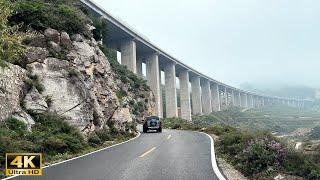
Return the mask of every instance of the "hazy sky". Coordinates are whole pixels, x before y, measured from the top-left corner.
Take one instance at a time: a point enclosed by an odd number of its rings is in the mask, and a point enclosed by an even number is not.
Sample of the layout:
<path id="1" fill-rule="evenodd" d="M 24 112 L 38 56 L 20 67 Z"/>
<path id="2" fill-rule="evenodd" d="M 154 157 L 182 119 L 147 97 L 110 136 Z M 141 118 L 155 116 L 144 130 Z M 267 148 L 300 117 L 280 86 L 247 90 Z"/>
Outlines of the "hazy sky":
<path id="1" fill-rule="evenodd" d="M 254 82 L 263 81 L 267 83 L 300 84 L 320 88 L 320 0 L 315 0 L 94 0 L 112 14 L 127 23 L 164 50 L 188 65 L 213 78 L 237 87 L 244 82 Z"/>

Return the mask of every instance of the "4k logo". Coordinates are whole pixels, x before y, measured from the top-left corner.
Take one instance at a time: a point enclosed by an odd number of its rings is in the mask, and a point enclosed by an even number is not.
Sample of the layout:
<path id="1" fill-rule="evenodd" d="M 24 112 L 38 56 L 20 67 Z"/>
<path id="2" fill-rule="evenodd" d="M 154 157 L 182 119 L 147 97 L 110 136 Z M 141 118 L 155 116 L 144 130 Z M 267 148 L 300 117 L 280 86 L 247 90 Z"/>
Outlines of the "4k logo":
<path id="1" fill-rule="evenodd" d="M 5 171 L 7 176 L 17 175 L 36 176 L 41 176 L 42 174 L 42 154 L 40 153 L 6 153 L 6 169 Z"/>

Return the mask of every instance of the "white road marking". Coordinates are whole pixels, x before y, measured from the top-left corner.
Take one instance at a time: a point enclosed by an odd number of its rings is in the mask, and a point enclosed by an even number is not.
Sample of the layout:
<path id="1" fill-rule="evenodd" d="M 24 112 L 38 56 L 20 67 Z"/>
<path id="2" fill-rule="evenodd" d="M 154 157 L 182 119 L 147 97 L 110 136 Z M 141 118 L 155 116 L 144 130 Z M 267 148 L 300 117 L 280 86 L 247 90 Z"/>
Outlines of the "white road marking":
<path id="1" fill-rule="evenodd" d="M 169 140 L 171 137 L 171 135 L 168 135 L 167 139 Z"/>
<path id="2" fill-rule="evenodd" d="M 217 165 L 215 154 L 214 149 L 214 142 L 211 136 L 203 132 L 199 132 L 206 135 L 210 138 L 211 146 L 211 161 L 212 167 L 216 175 L 219 179 L 220 180 L 226 180 L 225 178 L 220 171 Z"/>
<path id="3" fill-rule="evenodd" d="M 154 147 L 152 148 L 141 155 L 138 157 L 142 158 L 156 149 L 156 147 Z"/>

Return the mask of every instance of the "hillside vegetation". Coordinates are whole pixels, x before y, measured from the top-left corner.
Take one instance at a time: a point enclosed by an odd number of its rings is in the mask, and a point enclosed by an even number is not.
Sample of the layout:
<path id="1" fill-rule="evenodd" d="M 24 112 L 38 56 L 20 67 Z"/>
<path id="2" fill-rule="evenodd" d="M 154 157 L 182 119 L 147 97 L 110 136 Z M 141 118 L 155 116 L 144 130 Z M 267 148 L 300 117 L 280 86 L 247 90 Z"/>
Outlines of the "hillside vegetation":
<path id="1" fill-rule="evenodd" d="M 298 128 L 314 128 L 314 130 L 313 136 L 318 137 L 318 128 L 315 128 L 319 123 L 320 117 L 320 113 L 316 111 L 304 110 L 278 106 L 280 107 L 267 107 L 260 109 L 254 109 L 246 110 L 235 108 L 219 112 L 216 112 L 206 116 L 194 116 L 192 123 L 181 119 L 164 119 L 164 125 L 166 128 L 177 129 L 201 131 L 218 136 L 215 145 L 217 150 L 218 156 L 223 158 L 250 179 L 272 179 L 279 174 L 296 176 L 302 179 L 320 179 L 320 153 L 316 151 L 313 153 L 305 153 L 295 150 L 293 145 L 286 139 L 276 137 L 270 132 L 276 132 L 279 134 L 285 134 L 293 131 Z"/>

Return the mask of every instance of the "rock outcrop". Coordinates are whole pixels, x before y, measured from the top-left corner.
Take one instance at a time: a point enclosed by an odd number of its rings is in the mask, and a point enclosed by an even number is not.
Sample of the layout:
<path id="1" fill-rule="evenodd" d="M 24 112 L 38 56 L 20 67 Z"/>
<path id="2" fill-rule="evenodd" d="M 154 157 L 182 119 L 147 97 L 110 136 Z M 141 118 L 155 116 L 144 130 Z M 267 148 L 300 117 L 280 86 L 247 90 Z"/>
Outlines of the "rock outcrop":
<path id="1" fill-rule="evenodd" d="M 18 66 L 10 64 L 8 68 L 0 69 L 0 121 L 14 115 L 18 119 L 25 121 L 30 127 L 33 122 L 23 109 L 39 113 L 48 112 L 52 112 L 65 117 L 68 122 L 82 130 L 92 124 L 95 126 L 92 130 L 99 129 L 106 126 L 108 121 L 114 121 L 114 125 L 121 130 L 125 130 L 126 124 L 136 120 L 140 121 L 146 116 L 151 116 L 154 108 L 153 94 L 150 90 L 140 89 L 134 90 L 130 84 L 121 82 L 121 80 L 117 79 L 106 57 L 99 47 L 97 42 L 93 39 L 88 39 L 81 35 L 77 34 L 70 37 L 66 32 L 59 32 L 53 29 L 47 29 L 43 34 L 37 34 L 26 49 L 26 70 Z M 36 84 L 41 84 L 44 88 L 40 91 L 35 87 L 23 88 L 27 85 L 23 82 L 29 77 L 35 77 Z M 133 106 L 139 102 L 144 104 L 143 109 L 138 112 Z M 117 91 L 126 91 L 126 97 L 117 97 Z M 22 109 L 20 105 L 22 101 L 24 105 Z"/>

